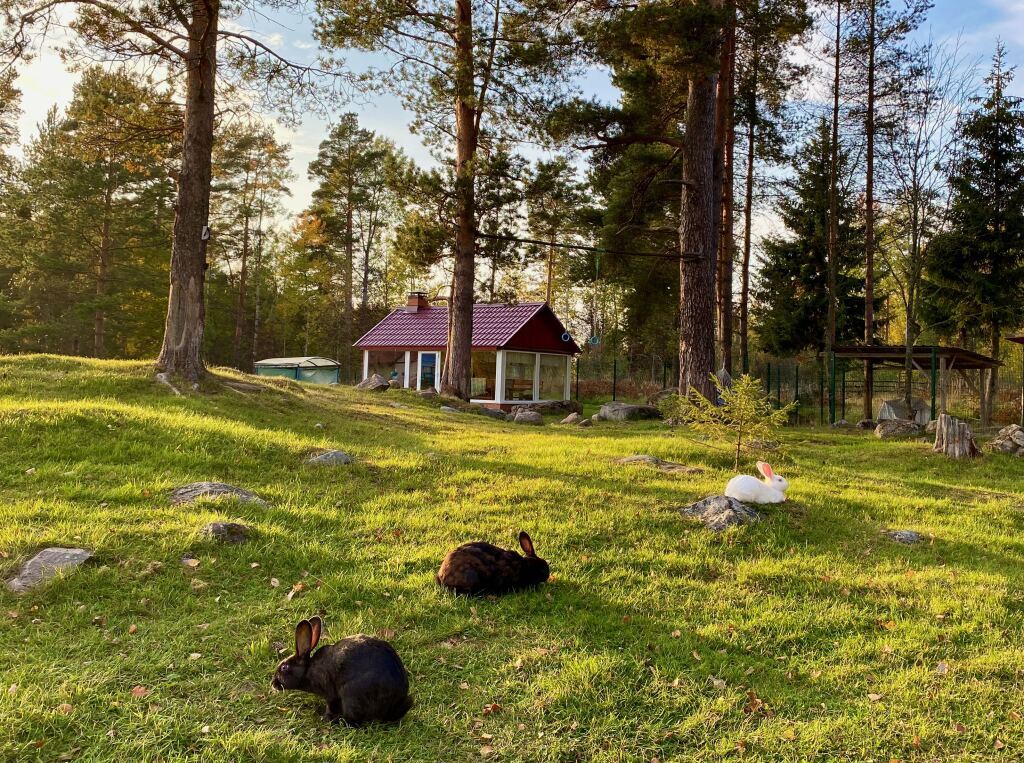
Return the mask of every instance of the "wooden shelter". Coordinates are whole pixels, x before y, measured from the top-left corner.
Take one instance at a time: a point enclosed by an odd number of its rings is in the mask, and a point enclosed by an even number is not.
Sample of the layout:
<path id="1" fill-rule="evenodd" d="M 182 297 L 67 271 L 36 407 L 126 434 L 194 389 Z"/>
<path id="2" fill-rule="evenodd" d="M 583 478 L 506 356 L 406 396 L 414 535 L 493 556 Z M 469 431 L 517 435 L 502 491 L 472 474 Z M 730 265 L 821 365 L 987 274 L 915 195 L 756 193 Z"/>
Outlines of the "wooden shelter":
<path id="1" fill-rule="evenodd" d="M 946 413 L 950 378 L 955 373 L 965 378 L 971 387 L 975 385 L 966 372 L 977 371 L 977 388 L 981 397 L 985 396 L 987 374 L 1000 365 L 998 360 L 966 349 L 933 345 L 915 345 L 912 349 L 912 361 L 914 370 L 929 374 L 931 399 L 931 418 L 935 419 L 939 413 Z M 840 345 L 834 347 L 830 364 L 830 377 L 834 382 L 835 360 L 860 360 L 872 368 L 905 368 L 907 346 L 857 345 Z M 835 422 L 834 403 L 830 409 L 830 421 Z"/>

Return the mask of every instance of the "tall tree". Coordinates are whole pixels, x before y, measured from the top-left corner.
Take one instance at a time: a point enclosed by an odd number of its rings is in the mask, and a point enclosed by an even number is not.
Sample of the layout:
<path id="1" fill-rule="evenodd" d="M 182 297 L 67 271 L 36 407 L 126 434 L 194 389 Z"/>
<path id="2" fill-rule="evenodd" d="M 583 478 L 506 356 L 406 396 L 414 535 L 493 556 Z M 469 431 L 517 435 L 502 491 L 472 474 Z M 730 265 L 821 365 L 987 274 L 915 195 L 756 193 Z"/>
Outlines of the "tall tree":
<path id="1" fill-rule="evenodd" d="M 828 260 L 834 251 L 836 265 L 835 286 L 837 337 L 844 340 L 856 339 L 862 327 L 861 259 L 863 230 L 857 215 L 857 199 L 851 190 L 853 169 L 848 153 L 840 150 L 836 164 L 840 181 L 836 198 L 832 197 L 833 158 L 831 124 L 823 117 L 813 135 L 793 158 L 794 176 L 785 183 L 786 193 L 777 206 L 788 235 L 767 238 L 763 243 L 763 260 L 754 292 L 755 304 L 753 311 L 760 346 L 777 355 L 788 356 L 810 348 L 821 349 L 827 337 L 820 331 L 828 317 L 829 285 Z M 831 249 L 832 219 L 837 223 L 835 249 Z"/>
<path id="2" fill-rule="evenodd" d="M 734 229 L 734 183 L 736 36 L 737 11 L 735 0 L 724 0 L 724 20 L 716 101 L 716 143 L 715 147 L 716 175 L 716 217 L 719 225 L 718 248 L 716 256 L 716 291 L 717 325 L 720 363 L 727 372 L 732 373 L 733 339 L 733 283 L 735 250 Z"/>
<path id="3" fill-rule="evenodd" d="M 526 175 L 529 165 L 526 159 L 502 146 L 497 146 L 481 159 L 477 180 L 478 225 L 481 238 L 478 248 L 480 258 L 490 263 L 486 273 L 480 280 L 480 290 L 489 302 L 502 301 L 514 301 L 525 269 L 527 254 L 516 239 L 522 225 Z M 505 285 L 499 290 L 498 272 L 504 272 Z"/>
<path id="4" fill-rule="evenodd" d="M 801 39 L 811 23 L 804 0 L 741 0 L 738 5 L 736 48 L 736 79 L 735 122 L 741 133 L 745 153 L 743 179 L 743 235 L 740 262 L 740 291 L 738 325 L 741 370 L 745 373 L 749 371 L 749 329 L 750 285 L 754 207 L 764 177 L 758 177 L 758 166 L 778 164 L 785 160 L 785 140 L 782 131 L 789 94 L 806 73 L 806 67 L 795 64 L 790 55 L 792 43 Z"/>
<path id="5" fill-rule="evenodd" d="M 584 186 L 575 178 L 575 169 L 563 156 L 551 160 L 538 162 L 529 180 L 526 190 L 529 229 L 533 237 L 548 243 L 547 252 L 542 254 L 545 264 L 545 276 L 544 287 L 545 301 L 554 306 L 559 283 L 568 283 L 567 263 L 563 262 L 564 249 L 560 249 L 554 245 L 561 242 L 569 243 L 585 228 L 584 215 L 586 200 Z M 568 298 L 564 311 L 568 313 Z"/>
<path id="6" fill-rule="evenodd" d="M 49 40 L 51 31 L 68 29 L 73 33 L 61 39 L 62 54 L 78 61 L 96 59 L 146 63 L 164 67 L 184 81 L 183 127 L 170 267 L 170 284 L 163 342 L 156 368 L 195 381 L 204 374 L 203 339 L 205 324 L 204 286 L 207 266 L 206 251 L 210 235 L 209 214 L 218 74 L 235 86 L 252 85 L 252 93 L 278 106 L 286 106 L 293 97 L 307 91 L 319 69 L 291 63 L 265 42 L 246 32 L 239 24 L 223 23 L 248 12 L 298 10 L 299 0 L 244 0 L 226 5 L 215 0 L 15 0 L 8 0 L 0 20 L 0 59 L 11 61 L 30 56 Z"/>
<path id="7" fill-rule="evenodd" d="M 1020 296 L 1024 289 L 1024 100 L 1007 92 L 1013 79 L 1013 68 L 1007 66 L 1005 48 L 999 43 L 986 81 L 986 92 L 960 126 L 961 149 L 950 176 L 952 194 L 948 230 L 931 240 L 926 250 L 926 290 L 932 299 L 946 302 L 951 329 L 985 334 L 991 356 L 999 359 L 1001 334 L 1005 328 L 1018 326 L 1024 319 Z M 983 397 L 982 418 L 986 423 L 991 420 L 997 387 L 998 367 L 990 370 L 987 389 Z"/>
<path id="8" fill-rule="evenodd" d="M 472 319 L 474 298 L 477 213 L 476 196 L 477 152 L 482 140 L 497 139 L 504 134 L 517 140 L 545 109 L 545 104 L 558 92 L 558 83 L 564 81 L 564 54 L 571 53 L 570 36 L 561 29 L 567 4 L 542 0 L 432 0 L 418 4 L 360 0 L 319 0 L 320 19 L 316 31 L 322 42 L 339 47 L 388 53 L 392 65 L 385 71 L 371 73 L 372 86 L 396 92 L 417 117 L 413 127 L 427 135 L 452 163 L 454 184 L 454 262 L 449 309 L 449 336 L 442 377 L 442 391 L 468 400 L 470 388 Z"/>

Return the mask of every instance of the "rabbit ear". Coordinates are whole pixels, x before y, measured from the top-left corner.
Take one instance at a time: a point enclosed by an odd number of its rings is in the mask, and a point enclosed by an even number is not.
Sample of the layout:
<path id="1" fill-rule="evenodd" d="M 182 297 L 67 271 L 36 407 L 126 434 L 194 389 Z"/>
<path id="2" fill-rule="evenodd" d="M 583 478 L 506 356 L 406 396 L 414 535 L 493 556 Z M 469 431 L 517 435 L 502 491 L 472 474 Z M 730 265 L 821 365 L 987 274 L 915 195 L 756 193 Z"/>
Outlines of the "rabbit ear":
<path id="1" fill-rule="evenodd" d="M 298 623 L 296 627 L 295 637 L 296 641 L 296 655 L 303 657 L 308 656 L 312 649 L 312 643 L 313 628 L 308 620 L 303 620 Z"/>
<path id="2" fill-rule="evenodd" d="M 768 479 L 772 479 L 774 475 L 772 468 L 767 462 L 758 461 L 757 466 L 761 474 Z"/>
<path id="3" fill-rule="evenodd" d="M 528 534 L 524 531 L 520 531 L 519 538 L 520 545 L 526 555 L 532 557 L 536 556 L 532 540 Z"/>
<path id="4" fill-rule="evenodd" d="M 311 628 L 311 643 L 310 650 L 315 649 L 317 646 L 321 636 L 322 628 L 322 621 L 320 617 L 314 615 L 309 621 Z"/>

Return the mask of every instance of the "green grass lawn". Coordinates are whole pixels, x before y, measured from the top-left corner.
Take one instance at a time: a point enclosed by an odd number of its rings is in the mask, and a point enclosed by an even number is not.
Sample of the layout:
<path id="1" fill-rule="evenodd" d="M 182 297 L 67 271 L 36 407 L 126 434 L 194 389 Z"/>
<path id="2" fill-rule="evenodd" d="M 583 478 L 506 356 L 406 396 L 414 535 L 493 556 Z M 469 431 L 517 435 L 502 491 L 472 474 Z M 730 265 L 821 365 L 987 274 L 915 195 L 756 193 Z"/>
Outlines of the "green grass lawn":
<path id="1" fill-rule="evenodd" d="M 890 443 L 858 431 L 788 430 L 773 465 L 791 481 L 790 502 L 768 509 L 766 522 L 716 536 L 680 516 L 676 508 L 722 490 L 731 472 L 731 454 L 659 424 L 523 427 L 468 414 L 446 414 L 408 392 L 378 395 L 278 381 L 261 393 L 245 394 L 214 385 L 176 398 L 142 364 L 38 356 L 0 358 L 0 574 L 6 578 L 42 546 L 76 544 L 96 551 L 93 563 L 17 598 L 0 587 L 0 760 L 415 761 L 492 759 L 505 761 L 932 760 L 1021 759 L 1024 754 L 1024 538 L 1024 463 L 1000 455 L 965 464 L 947 461 L 921 442 Z M 315 696 L 269 690 L 279 646 L 291 647 L 294 622 L 317 612 L 325 616 L 328 640 L 358 632 L 386 634 L 408 666 L 416 705 L 400 726 L 357 729 L 324 725 Z M 495 600 L 455 598 L 436 587 L 433 576 L 446 550 L 474 538 L 511 546 L 519 529 L 529 531 L 555 578 L 544 588 Z M 268 508 L 233 501 L 171 507 L 167 493 L 180 484 L 209 478 L 249 488 L 269 501 Z M 222 546 L 198 536 L 203 524 L 216 519 L 247 522 L 259 535 L 246 546 Z M 616 457 L 646 453 L 707 468 L 693 477 L 613 464 Z M 356 457 L 351 467 L 303 467 L 307 453 L 336 446 Z M 934 538 L 916 547 L 899 546 L 880 534 L 886 528 L 916 529 Z M 179 562 L 188 551 L 201 561 L 194 570 Z"/>

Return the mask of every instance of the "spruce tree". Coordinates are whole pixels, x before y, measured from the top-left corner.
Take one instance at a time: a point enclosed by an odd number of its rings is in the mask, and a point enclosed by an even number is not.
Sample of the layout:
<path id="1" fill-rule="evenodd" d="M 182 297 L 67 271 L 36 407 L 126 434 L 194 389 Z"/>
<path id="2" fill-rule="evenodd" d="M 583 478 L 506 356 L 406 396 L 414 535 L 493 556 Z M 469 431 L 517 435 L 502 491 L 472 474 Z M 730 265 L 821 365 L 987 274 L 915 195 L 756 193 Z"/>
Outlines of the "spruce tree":
<path id="1" fill-rule="evenodd" d="M 753 316 L 761 347 L 771 353 L 784 356 L 823 346 L 823 328 L 828 316 L 828 276 L 831 151 L 830 124 L 823 118 L 812 137 L 794 156 L 795 176 L 787 182 L 787 192 L 779 204 L 779 213 L 789 234 L 784 237 L 768 237 L 763 243 L 763 260 L 754 289 Z M 851 163 L 847 153 L 841 150 L 838 155 L 839 182 L 837 198 L 837 256 L 836 263 L 837 341 L 859 338 L 863 329 L 862 273 L 860 267 L 863 228 L 857 214 L 856 200 L 842 180 L 851 177 Z"/>

